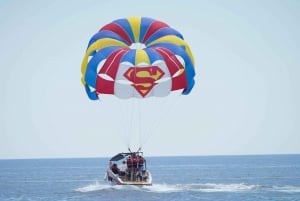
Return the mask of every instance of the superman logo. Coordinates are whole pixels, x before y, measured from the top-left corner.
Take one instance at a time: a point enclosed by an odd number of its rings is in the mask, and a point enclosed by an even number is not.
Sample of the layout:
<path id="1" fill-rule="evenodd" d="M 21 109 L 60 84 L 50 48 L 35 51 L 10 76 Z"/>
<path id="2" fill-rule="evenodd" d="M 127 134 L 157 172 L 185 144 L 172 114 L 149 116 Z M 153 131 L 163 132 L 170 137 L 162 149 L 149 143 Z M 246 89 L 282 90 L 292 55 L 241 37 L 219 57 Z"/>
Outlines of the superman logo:
<path id="1" fill-rule="evenodd" d="M 124 75 L 127 79 L 133 83 L 132 86 L 144 97 L 150 92 L 155 85 L 156 84 L 155 82 L 161 78 L 162 78 L 165 73 L 157 66 L 151 66 L 147 67 L 130 67 L 124 74 Z"/>

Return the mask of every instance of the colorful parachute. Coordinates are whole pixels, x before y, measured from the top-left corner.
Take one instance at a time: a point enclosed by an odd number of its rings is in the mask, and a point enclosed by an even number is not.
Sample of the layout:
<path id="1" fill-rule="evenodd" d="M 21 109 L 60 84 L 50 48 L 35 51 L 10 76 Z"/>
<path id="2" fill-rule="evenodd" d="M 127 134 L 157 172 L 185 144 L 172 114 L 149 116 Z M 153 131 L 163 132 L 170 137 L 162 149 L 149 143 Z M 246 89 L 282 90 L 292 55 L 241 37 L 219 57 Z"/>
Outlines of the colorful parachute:
<path id="1" fill-rule="evenodd" d="M 121 98 L 132 98 L 130 97 L 144 98 L 152 96 L 167 96 L 171 91 L 182 90 L 183 95 L 189 94 L 194 85 L 194 78 L 195 74 L 194 67 L 194 60 L 188 44 L 184 40 L 182 35 L 177 31 L 160 21 L 144 17 L 130 17 L 116 20 L 102 27 L 90 40 L 83 60 L 81 69 L 82 75 L 82 82 L 90 99 L 95 100 L 102 94 L 111 94 Z"/>

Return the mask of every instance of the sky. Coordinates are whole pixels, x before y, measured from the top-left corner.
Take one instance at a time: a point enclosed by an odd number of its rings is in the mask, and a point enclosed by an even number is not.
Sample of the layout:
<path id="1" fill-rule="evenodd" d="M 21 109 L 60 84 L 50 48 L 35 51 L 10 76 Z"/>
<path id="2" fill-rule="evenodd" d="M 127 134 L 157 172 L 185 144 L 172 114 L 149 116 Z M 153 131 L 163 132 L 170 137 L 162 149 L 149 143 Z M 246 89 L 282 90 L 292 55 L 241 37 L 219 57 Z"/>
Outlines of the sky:
<path id="1" fill-rule="evenodd" d="M 164 3 L 160 0 L 142 1 L 133 0 L 129 1 L 117 0 L 106 1 L 92 0 L 78 1 L 30 0 L 26 1 L 2 0 L 0 6 L 0 159 L 92 157 L 108 157 L 120 152 L 127 151 L 128 144 L 140 137 L 144 138 L 143 147 L 144 155 L 151 156 L 204 155 L 284 154 L 300 154 L 300 64 L 299 60 L 300 46 L 300 2 L 296 0 L 254 0 L 250 1 L 236 0 L 183 1 L 175 0 Z M 81 83 L 81 63 L 90 37 L 106 24 L 116 19 L 131 16 L 147 16 L 164 22 L 180 32 L 190 46 L 195 59 L 196 81 L 195 86 L 190 95 L 182 96 L 176 94 L 166 98 L 163 103 L 149 102 L 142 103 L 139 112 L 127 112 L 128 107 L 122 101 L 109 97 L 99 101 L 89 100 Z"/>

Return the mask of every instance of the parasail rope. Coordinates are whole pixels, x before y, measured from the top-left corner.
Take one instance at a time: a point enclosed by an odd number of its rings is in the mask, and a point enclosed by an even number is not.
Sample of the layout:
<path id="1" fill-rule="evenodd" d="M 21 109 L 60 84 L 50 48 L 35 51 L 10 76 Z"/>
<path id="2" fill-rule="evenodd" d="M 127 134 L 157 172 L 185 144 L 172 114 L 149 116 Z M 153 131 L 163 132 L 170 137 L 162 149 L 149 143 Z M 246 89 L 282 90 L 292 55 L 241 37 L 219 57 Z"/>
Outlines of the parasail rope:
<path id="1" fill-rule="evenodd" d="M 164 107 L 159 107 L 160 111 L 156 111 L 160 113 L 154 119 L 152 126 L 147 126 L 144 132 L 145 132 L 145 139 L 141 139 L 140 144 L 140 146 L 141 150 L 143 146 L 147 143 L 151 136 L 158 133 L 159 128 L 163 125 L 164 120 L 169 116 L 167 115 L 172 115 L 171 112 L 172 109 L 178 104 L 181 99 L 182 94 L 175 94 L 174 91 L 171 97 L 165 98 L 167 97 L 162 98 L 162 99 L 158 97 L 157 99 L 160 99 L 163 103 L 164 104 L 160 104 Z"/>

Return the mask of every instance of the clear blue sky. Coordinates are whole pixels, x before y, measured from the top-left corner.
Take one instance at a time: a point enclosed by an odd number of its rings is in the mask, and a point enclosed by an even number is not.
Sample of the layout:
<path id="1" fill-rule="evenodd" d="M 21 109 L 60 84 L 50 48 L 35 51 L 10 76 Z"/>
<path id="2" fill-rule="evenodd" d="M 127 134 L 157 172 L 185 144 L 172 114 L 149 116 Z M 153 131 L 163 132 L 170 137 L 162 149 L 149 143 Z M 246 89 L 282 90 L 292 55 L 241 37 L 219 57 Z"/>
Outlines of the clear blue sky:
<path id="1" fill-rule="evenodd" d="M 146 155 L 214 155 L 237 154 L 271 154 L 300 153 L 300 64 L 299 60 L 300 34 L 299 26 L 300 16 L 300 1 L 263 0 L 243 1 L 234 0 L 190 1 L 174 0 L 164 4 L 161 0 L 145 1 L 130 0 L 95 1 L 55 1 L 51 0 L 39 1 L 24 1 L 2 0 L 0 6 L 0 158 L 94 157 L 109 156 L 121 151 L 126 151 L 129 130 L 125 132 L 129 114 L 121 109 L 116 101 L 109 98 L 99 102 L 89 101 L 80 82 L 81 77 L 80 66 L 89 38 L 101 27 L 115 19 L 130 16 L 146 16 L 163 21 L 181 32 L 190 46 L 196 60 L 196 84 L 192 94 L 169 99 L 173 106 L 168 109 L 160 104 L 148 105 L 143 113 L 152 112 L 151 120 L 158 117 L 160 124 L 142 122 L 144 128 L 152 130 L 146 132 L 147 140 L 142 149 Z M 133 121 L 138 122 L 139 117 Z"/>

